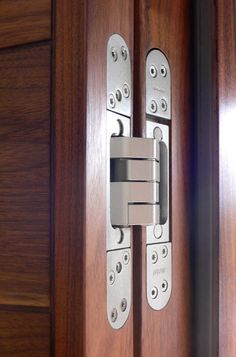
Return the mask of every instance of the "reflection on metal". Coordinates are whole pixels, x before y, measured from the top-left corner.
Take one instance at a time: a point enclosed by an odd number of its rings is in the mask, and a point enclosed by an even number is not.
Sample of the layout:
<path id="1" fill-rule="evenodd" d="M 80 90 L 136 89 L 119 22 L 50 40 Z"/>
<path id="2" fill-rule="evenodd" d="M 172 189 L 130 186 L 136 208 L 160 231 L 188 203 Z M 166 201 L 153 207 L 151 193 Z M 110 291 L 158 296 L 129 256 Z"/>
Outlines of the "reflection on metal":
<path id="1" fill-rule="evenodd" d="M 159 310 L 165 307 L 170 298 L 172 286 L 172 258 L 170 230 L 170 212 L 169 207 L 170 193 L 169 184 L 170 160 L 169 125 L 171 117 L 171 80 L 169 64 L 164 54 L 158 50 L 151 50 L 147 56 L 146 69 L 146 138 L 133 138 L 131 121 L 132 111 L 132 98 L 131 65 L 129 50 L 125 42 L 121 36 L 115 34 L 110 37 L 107 47 L 107 159 L 106 186 L 106 222 L 107 282 L 107 315 L 110 325 L 115 329 L 119 329 L 124 325 L 128 318 L 131 306 L 132 286 L 132 226 L 137 225 L 146 226 L 147 274 L 147 299 L 150 306 L 155 310 Z"/>
<path id="2" fill-rule="evenodd" d="M 146 261 L 147 283 L 147 299 L 150 306 L 155 310 L 159 310 L 165 307 L 170 299 L 172 287 L 172 244 L 170 234 L 170 210 L 169 206 L 170 198 L 170 150 L 171 150 L 169 138 L 170 134 L 171 104 L 171 74 L 168 61 L 164 54 L 160 50 L 154 49 L 148 53 L 146 63 L 146 138 L 153 138 L 159 136 L 160 140 L 160 189 L 159 193 L 160 205 L 160 219 L 159 223 L 146 227 Z"/>
<path id="3" fill-rule="evenodd" d="M 146 63 L 146 114 L 167 119 L 171 119 L 171 76 L 170 67 L 167 59 L 163 52 L 157 49 L 153 49 L 148 53 Z"/>
<path id="4" fill-rule="evenodd" d="M 129 50 L 123 38 L 119 35 L 115 34 L 110 37 L 107 47 L 107 138 L 107 155 L 106 190 L 106 240 L 107 262 L 107 314 L 108 320 L 113 329 L 117 329 L 121 328 L 127 320 L 129 315 L 131 305 L 132 285 L 132 262 L 131 239 L 131 228 L 126 227 L 122 228 L 118 227 L 113 227 L 111 223 L 110 202 L 110 143 L 113 136 L 118 136 L 129 137 L 131 133 L 132 90 L 131 89 L 131 64 Z"/>

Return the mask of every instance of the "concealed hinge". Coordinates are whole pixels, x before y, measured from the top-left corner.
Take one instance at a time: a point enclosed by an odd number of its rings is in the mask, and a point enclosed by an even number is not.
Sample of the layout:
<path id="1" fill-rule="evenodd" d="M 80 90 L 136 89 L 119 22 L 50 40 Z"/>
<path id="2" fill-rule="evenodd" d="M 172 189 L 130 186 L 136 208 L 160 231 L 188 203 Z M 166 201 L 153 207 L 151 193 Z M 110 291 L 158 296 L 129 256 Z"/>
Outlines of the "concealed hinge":
<path id="1" fill-rule="evenodd" d="M 169 211 L 170 181 L 169 176 L 169 150 L 169 126 L 171 115 L 171 91 L 170 70 L 168 62 L 164 54 L 158 50 L 153 50 L 148 53 L 146 64 L 146 138 L 132 138 L 132 95 L 130 54 L 127 45 L 121 36 L 115 34 L 110 37 L 107 48 L 107 211 L 106 215 L 107 227 L 106 247 L 107 253 L 107 311 L 108 319 L 112 327 L 117 329 L 123 326 L 128 317 L 131 306 L 132 286 L 132 226 L 139 225 L 146 226 L 147 300 L 152 309 L 159 310 L 166 305 L 170 297 L 172 282 L 172 260 Z"/>

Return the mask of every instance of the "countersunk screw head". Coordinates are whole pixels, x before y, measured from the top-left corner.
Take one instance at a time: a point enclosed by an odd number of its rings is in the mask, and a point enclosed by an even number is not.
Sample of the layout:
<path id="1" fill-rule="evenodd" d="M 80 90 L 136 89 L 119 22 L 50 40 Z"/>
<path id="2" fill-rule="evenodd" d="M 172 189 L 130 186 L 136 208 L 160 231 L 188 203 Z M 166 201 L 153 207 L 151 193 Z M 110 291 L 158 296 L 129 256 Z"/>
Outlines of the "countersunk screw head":
<path id="1" fill-rule="evenodd" d="M 121 306 L 121 311 L 124 312 L 127 308 L 127 301 L 124 297 L 121 302 L 120 308 Z"/>
<path id="2" fill-rule="evenodd" d="M 158 224 L 154 226 L 153 232 L 156 239 L 160 239 L 162 237 L 163 231 L 162 225 Z"/>
<path id="3" fill-rule="evenodd" d="M 119 232 L 117 236 L 118 236 L 117 243 L 120 244 L 123 242 L 124 238 L 124 234 L 122 229 L 121 228 L 117 228 L 115 229 Z M 120 126 L 120 131 L 119 136 L 122 135 L 123 131 L 121 127 Z M 117 121 L 122 125 L 121 121 L 118 119 Z"/>
<path id="4" fill-rule="evenodd" d="M 161 141 L 163 137 L 163 134 L 161 128 L 160 130 L 160 126 L 159 128 L 158 126 L 154 128 L 153 132 L 153 136 L 157 141 Z"/>
<path id="5" fill-rule="evenodd" d="M 158 103 L 154 100 L 153 99 L 150 103 L 149 108 L 152 113 L 156 113 L 157 111 L 157 107 L 158 109 L 157 104 Z"/>
<path id="6" fill-rule="evenodd" d="M 110 285 L 113 285 L 115 281 L 115 275 L 114 271 L 110 271 L 108 275 L 108 280 Z"/>
<path id="7" fill-rule="evenodd" d="M 130 90 L 128 85 L 126 84 L 124 84 L 123 89 L 123 94 L 125 98 L 129 98 L 130 94 Z"/>
<path id="8" fill-rule="evenodd" d="M 161 287 L 162 292 L 166 292 L 168 288 L 168 282 L 165 280 L 163 280 Z"/>
<path id="9" fill-rule="evenodd" d="M 112 47 L 111 50 L 111 55 L 113 59 L 114 62 L 116 62 L 118 58 L 118 54 L 116 49 L 114 48 L 116 47 Z"/>
<path id="10" fill-rule="evenodd" d="M 126 48 L 123 46 L 121 48 L 121 54 L 123 59 L 126 60 L 128 55 L 127 52 Z"/>
<path id="11" fill-rule="evenodd" d="M 117 320 L 118 314 L 117 309 L 115 308 L 113 308 L 111 312 L 111 320 L 113 323 Z"/>
<path id="12" fill-rule="evenodd" d="M 149 69 L 149 74 L 150 72 L 151 77 L 155 78 L 157 75 L 157 68 L 153 65 L 151 65 Z"/>
<path id="13" fill-rule="evenodd" d="M 115 97 L 111 92 L 109 95 L 109 104 L 110 108 L 115 108 L 116 102 Z"/>
<path id="14" fill-rule="evenodd" d="M 116 98 L 118 102 L 119 100 L 119 103 L 122 99 L 122 94 L 120 89 L 117 89 L 116 92 Z"/>
<path id="15" fill-rule="evenodd" d="M 164 110 L 164 113 L 167 109 L 167 103 L 165 99 L 161 99 L 161 108 L 163 112 Z"/>
<path id="16" fill-rule="evenodd" d="M 130 256 L 128 251 L 125 251 L 123 255 L 123 262 L 126 266 L 128 264 L 130 260 Z"/>
<path id="17" fill-rule="evenodd" d="M 122 265 L 121 262 L 118 262 L 116 265 L 116 270 L 118 274 L 120 273 L 122 269 Z"/>
<path id="18" fill-rule="evenodd" d="M 156 299 L 158 295 L 158 291 L 157 287 L 153 286 L 151 290 L 151 295 L 152 299 Z"/>
<path id="19" fill-rule="evenodd" d="M 166 77 L 167 73 L 167 68 L 163 65 L 161 65 L 160 72 L 163 77 Z"/>
<path id="20" fill-rule="evenodd" d="M 168 254 L 168 250 L 167 246 L 163 246 L 162 249 L 162 253 L 161 253 L 163 258 L 165 258 Z"/>
<path id="21" fill-rule="evenodd" d="M 151 259 L 153 264 L 157 263 L 158 259 L 158 255 L 156 251 L 153 251 L 151 255 Z"/>

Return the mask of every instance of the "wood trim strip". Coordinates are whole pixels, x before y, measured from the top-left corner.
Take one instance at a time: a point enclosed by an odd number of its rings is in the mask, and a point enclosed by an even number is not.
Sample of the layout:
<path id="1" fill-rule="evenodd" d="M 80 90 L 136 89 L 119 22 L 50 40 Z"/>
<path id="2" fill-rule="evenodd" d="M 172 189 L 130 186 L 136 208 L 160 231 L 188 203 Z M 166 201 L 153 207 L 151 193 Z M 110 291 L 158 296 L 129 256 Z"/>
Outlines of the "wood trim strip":
<path id="1" fill-rule="evenodd" d="M 205 356 L 214 357 L 218 355 L 218 315 L 219 281 L 218 277 L 219 213 L 219 187 L 218 136 L 217 97 L 217 75 L 216 70 L 217 58 L 216 35 L 216 11 L 213 0 L 203 1 L 194 1 L 193 10 L 193 28 L 194 32 L 193 63 L 193 98 L 192 139 L 193 154 L 192 197 L 193 214 L 191 234 L 192 238 L 193 295 L 194 299 L 194 314 L 193 324 L 194 356 L 198 357 Z"/>
<path id="2" fill-rule="evenodd" d="M 236 161 L 235 157 L 236 149 L 236 142 L 235 138 L 236 126 L 236 4 L 234 0 L 216 0 L 217 16 L 217 44 L 218 60 L 217 64 L 218 86 L 218 104 L 219 126 L 219 215 L 220 230 L 219 253 L 219 356 L 231 357 L 236 355 L 235 331 L 236 321 L 236 219 Z"/>
<path id="3" fill-rule="evenodd" d="M 55 184 L 54 201 L 54 250 L 55 258 L 54 267 L 55 271 L 54 290 L 55 302 L 54 315 L 55 353 L 56 357 L 75 356 L 84 356 L 84 316 L 85 312 L 84 279 L 85 209 L 85 197 L 86 121 L 86 19 L 87 1 L 67 0 L 57 0 L 54 7 L 54 21 L 55 31 L 53 35 L 54 45 L 53 75 L 54 147 L 54 180 Z"/>

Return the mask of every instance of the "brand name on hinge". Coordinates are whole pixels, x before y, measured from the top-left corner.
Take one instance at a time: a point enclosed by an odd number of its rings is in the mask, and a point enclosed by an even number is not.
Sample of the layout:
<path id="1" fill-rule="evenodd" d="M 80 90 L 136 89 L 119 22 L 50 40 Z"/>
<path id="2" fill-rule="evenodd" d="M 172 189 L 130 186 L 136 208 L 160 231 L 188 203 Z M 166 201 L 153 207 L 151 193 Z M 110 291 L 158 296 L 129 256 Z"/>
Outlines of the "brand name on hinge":
<path id="1" fill-rule="evenodd" d="M 153 272 L 153 276 L 160 275 L 161 274 L 165 274 L 166 273 L 166 269 L 164 266 L 163 268 L 155 269 Z"/>

